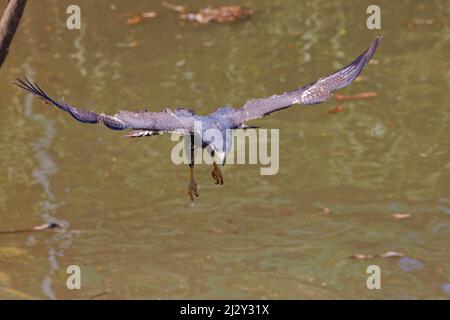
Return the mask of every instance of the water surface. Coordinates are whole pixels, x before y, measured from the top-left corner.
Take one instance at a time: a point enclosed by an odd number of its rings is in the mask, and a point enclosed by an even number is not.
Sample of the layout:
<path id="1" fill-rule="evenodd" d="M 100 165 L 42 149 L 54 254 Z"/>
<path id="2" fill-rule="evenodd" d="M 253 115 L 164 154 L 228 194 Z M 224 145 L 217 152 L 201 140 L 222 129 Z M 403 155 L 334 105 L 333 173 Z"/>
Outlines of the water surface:
<path id="1" fill-rule="evenodd" d="M 48 299 L 99 298 L 285 298 L 289 299 L 360 298 L 448 298 L 450 249 L 450 128 L 449 7 L 447 1 L 381 1 L 382 31 L 368 31 L 365 26 L 367 1 L 222 1 L 223 4 L 242 4 L 258 9 L 253 19 L 235 24 L 198 26 L 177 20 L 177 14 L 163 7 L 159 1 L 102 1 L 77 1 L 82 11 L 82 30 L 69 31 L 65 28 L 66 8 L 75 1 L 29 1 L 7 61 L 0 72 L 0 168 L 0 230 L 25 228 L 56 220 L 66 226 L 60 231 L 0 235 L 0 298 L 39 298 Z M 165 107 L 187 106 L 204 115 L 223 105 L 241 106 L 248 98 L 262 97 L 296 88 L 345 65 L 362 52 L 379 32 L 386 38 L 359 81 L 340 92 L 348 95 L 375 90 L 379 96 L 368 99 L 330 102 L 310 108 L 295 107 L 251 123 L 280 130 L 280 171 L 275 176 L 261 176 L 258 165 L 229 166 L 224 169 L 225 185 L 215 186 L 206 165 L 197 168 L 200 197 L 192 206 L 187 196 L 188 167 L 171 164 L 170 153 L 174 144 L 169 135 L 131 140 L 101 126 L 83 125 L 18 90 L 9 83 L 19 74 L 35 80 L 52 95 L 72 104 L 111 114 L 122 108 L 159 110 Z M 82 270 L 82 290 L 66 290 L 67 265 L 78 264 Z M 382 290 L 366 289 L 366 268 L 375 263 L 382 269 Z M 382 254 L 388 251 L 402 252 L 405 258 L 355 260 L 348 258 L 355 254 Z M 136 25 L 126 25 L 128 15 L 155 10 L 160 15 Z M 411 214 L 411 218 L 397 221 L 390 217 L 397 212 Z M 204 7 L 208 1 L 187 1 L 192 9 Z M 332 115 L 326 112 L 339 104 L 346 110 Z"/>

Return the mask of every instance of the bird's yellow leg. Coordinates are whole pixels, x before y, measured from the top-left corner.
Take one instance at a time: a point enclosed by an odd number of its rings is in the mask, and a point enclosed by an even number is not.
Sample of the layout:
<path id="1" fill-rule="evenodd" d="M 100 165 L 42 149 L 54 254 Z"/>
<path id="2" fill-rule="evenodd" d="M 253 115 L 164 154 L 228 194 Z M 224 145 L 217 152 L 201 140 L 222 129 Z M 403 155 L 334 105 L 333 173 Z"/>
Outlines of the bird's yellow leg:
<path id="1" fill-rule="evenodd" d="M 194 196 L 199 198 L 199 194 L 197 188 L 197 184 L 194 177 L 194 165 L 192 164 L 193 165 L 189 165 L 190 169 L 190 181 L 188 190 L 188 194 L 190 197 L 191 201 L 195 200 L 194 199 Z"/>
<path id="2" fill-rule="evenodd" d="M 211 173 L 213 178 L 215 182 L 215 184 L 218 184 L 223 185 L 224 181 L 222 172 L 220 168 L 218 166 L 214 160 L 213 165 L 214 167 L 212 173 Z"/>

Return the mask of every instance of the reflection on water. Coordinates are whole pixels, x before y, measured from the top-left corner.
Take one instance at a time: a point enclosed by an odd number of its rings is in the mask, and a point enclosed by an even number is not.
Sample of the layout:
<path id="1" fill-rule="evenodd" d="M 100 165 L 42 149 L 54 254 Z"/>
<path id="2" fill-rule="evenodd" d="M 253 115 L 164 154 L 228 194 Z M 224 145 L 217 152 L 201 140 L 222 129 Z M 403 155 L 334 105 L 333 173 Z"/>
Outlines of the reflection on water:
<path id="1" fill-rule="evenodd" d="M 170 153 L 173 144 L 168 136 L 129 140 L 100 126 L 86 126 L 14 89 L 9 82 L 20 74 L 35 79 L 46 91 L 75 105 L 113 114 L 119 108 L 156 110 L 178 106 L 194 107 L 203 115 L 222 105 L 241 106 L 247 99 L 282 92 L 310 82 L 349 62 L 368 45 L 376 33 L 365 30 L 365 3 L 314 1 L 242 1 L 259 10 L 251 20 L 235 24 L 198 26 L 178 21 L 175 14 L 158 3 L 96 1 L 79 1 L 83 19 L 81 32 L 64 30 L 65 8 L 74 1 L 47 1 L 52 4 L 52 15 L 36 2 L 30 2 L 1 76 L 0 141 L 0 164 L 6 171 L 0 179 L 0 230 L 29 227 L 53 220 L 65 224 L 64 230 L 26 234 L 0 235 L 0 298 L 248 298 L 448 298 L 449 289 L 450 143 L 448 88 L 450 84 L 448 6 L 443 2 L 381 2 L 384 40 L 372 63 L 367 67 L 359 81 L 342 92 L 350 95 L 373 90 L 379 95 L 371 99 L 331 102 L 310 108 L 295 107 L 252 123 L 266 128 L 280 128 L 280 170 L 276 176 L 260 176 L 258 166 L 240 165 L 224 167 L 225 186 L 215 186 L 207 166 L 197 167 L 201 198 L 192 206 L 187 197 L 188 168 L 171 164 Z M 65 289 L 66 268 L 75 263 L 82 269 L 82 290 L 76 292 Z M 378 264 L 382 270 L 382 291 L 376 292 L 365 289 L 368 264 Z M 131 26 L 125 24 L 127 14 L 157 10 L 159 17 Z M 348 259 L 352 254 L 382 254 L 391 250 L 405 254 L 402 258 L 362 260 Z M 391 213 L 410 213 L 410 219 L 393 220 Z M 191 8 L 205 7 L 206 1 L 189 1 Z M 345 111 L 333 114 L 326 112 L 340 104 Z M 433 24 L 421 25 L 415 20 L 433 19 Z"/>
<path id="2" fill-rule="evenodd" d="M 36 123 L 44 128 L 43 132 L 43 136 L 38 138 L 31 142 L 31 148 L 37 162 L 36 168 L 31 173 L 37 184 L 41 186 L 43 190 L 42 200 L 37 202 L 41 210 L 42 218 L 46 223 L 55 222 L 68 227 L 67 221 L 58 219 L 55 215 L 58 209 L 58 205 L 51 187 L 51 177 L 57 173 L 58 169 L 49 152 L 55 136 L 55 130 L 54 120 L 34 111 L 32 97 L 27 95 L 24 104 L 24 116 L 31 121 Z M 52 275 L 59 269 L 58 260 L 58 256 L 62 256 L 65 250 L 56 247 L 61 246 L 61 242 L 65 237 L 60 233 L 53 236 L 45 241 L 48 252 L 48 260 L 50 267 L 49 273 L 45 277 L 42 282 L 42 290 L 49 298 L 53 299 L 57 298 L 52 288 Z M 28 61 L 22 66 L 27 76 L 31 81 L 34 78 L 35 74 L 30 68 Z M 29 245 L 33 245 L 34 236 L 30 236 L 27 242 Z"/>

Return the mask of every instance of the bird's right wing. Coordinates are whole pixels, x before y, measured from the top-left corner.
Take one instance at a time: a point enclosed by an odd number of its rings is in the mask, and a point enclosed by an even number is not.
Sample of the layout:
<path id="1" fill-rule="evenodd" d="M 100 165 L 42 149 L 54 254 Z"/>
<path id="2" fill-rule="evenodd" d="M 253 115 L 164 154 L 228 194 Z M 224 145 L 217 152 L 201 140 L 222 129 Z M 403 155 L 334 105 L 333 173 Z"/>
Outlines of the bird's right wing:
<path id="1" fill-rule="evenodd" d="M 64 102 L 60 102 L 56 101 L 50 97 L 37 85 L 26 79 L 22 80 L 18 78 L 16 85 L 28 92 L 38 97 L 46 103 L 51 104 L 66 112 L 70 113 L 78 121 L 85 123 L 103 123 L 106 127 L 115 130 L 135 129 L 125 136 L 138 137 L 156 135 L 167 132 L 173 132 L 188 133 L 193 131 L 194 127 L 194 120 L 195 112 L 189 109 L 179 108 L 174 110 L 168 109 L 159 112 L 139 111 L 120 111 L 112 116 L 104 114 L 98 114 L 88 110 L 74 107 Z"/>
<path id="2" fill-rule="evenodd" d="M 348 65 L 332 74 L 321 78 L 317 81 L 295 90 L 278 95 L 274 95 L 268 98 L 254 99 L 247 101 L 243 107 L 235 111 L 233 117 L 236 127 L 246 121 L 263 117 L 272 113 L 289 107 L 295 104 L 301 104 L 308 105 L 321 103 L 325 101 L 332 95 L 333 91 L 340 89 L 350 84 L 360 73 L 370 60 L 375 52 L 382 38 L 381 36 L 377 36 L 366 51 L 364 52 Z"/>

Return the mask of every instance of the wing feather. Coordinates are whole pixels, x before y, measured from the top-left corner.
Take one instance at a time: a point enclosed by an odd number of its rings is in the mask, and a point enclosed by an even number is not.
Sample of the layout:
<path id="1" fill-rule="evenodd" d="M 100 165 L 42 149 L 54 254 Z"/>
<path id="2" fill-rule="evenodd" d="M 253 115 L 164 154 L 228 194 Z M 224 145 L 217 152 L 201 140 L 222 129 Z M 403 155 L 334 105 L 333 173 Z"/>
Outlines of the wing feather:
<path id="1" fill-rule="evenodd" d="M 329 99 L 333 92 L 346 86 L 356 79 L 356 78 L 371 59 L 383 36 L 377 36 L 366 51 L 359 56 L 350 64 L 332 74 L 321 78 L 317 81 L 295 90 L 278 95 L 274 95 L 268 98 L 254 99 L 247 101 L 243 107 L 239 109 L 234 113 L 233 118 L 236 126 L 246 121 L 263 117 L 275 112 L 289 107 L 295 104 L 301 104 L 308 105 L 321 103 Z"/>
<path id="2" fill-rule="evenodd" d="M 161 133 L 178 131 L 176 132 L 187 133 L 192 131 L 194 122 L 195 112 L 189 109 L 179 108 L 174 110 L 168 109 L 159 112 L 139 111 L 120 111 L 112 116 L 104 114 L 100 114 L 81 108 L 74 107 L 64 102 L 58 102 L 50 97 L 36 84 L 31 82 L 27 79 L 24 80 L 17 78 L 17 86 L 28 92 L 33 94 L 46 103 L 51 104 L 70 114 L 77 120 L 84 123 L 102 123 L 107 127 L 114 130 L 121 130 L 132 129 L 136 130 L 133 134 L 127 135 L 134 137 L 156 135 Z M 142 132 L 139 134 L 136 132 Z"/>

